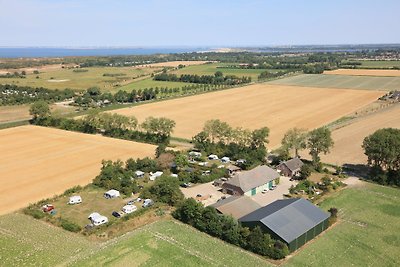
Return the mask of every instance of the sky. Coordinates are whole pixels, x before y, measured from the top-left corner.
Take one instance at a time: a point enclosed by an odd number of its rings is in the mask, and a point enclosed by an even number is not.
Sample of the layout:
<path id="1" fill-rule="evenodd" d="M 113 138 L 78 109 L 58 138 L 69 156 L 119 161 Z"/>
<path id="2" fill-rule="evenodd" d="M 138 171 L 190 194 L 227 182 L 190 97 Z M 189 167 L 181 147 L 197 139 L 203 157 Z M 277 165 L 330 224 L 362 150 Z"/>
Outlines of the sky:
<path id="1" fill-rule="evenodd" d="M 216 47 L 327 44 L 359 44 L 400 43 L 400 0 L 255 0 L 83 0 L 0 0 L 0 46 L 43 46 L 70 47 L 99 46 L 164 47 L 199 47 L 203 46 Z"/>

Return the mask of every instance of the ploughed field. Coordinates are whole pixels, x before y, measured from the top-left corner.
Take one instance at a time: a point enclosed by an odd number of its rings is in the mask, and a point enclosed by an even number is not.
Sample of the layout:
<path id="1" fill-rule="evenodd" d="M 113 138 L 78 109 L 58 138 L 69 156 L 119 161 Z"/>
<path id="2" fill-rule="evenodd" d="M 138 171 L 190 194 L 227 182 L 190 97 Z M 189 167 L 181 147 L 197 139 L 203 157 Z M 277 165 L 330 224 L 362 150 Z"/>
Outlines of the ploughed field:
<path id="1" fill-rule="evenodd" d="M 361 146 L 365 137 L 373 133 L 377 130 L 383 128 L 400 128 L 400 104 L 397 105 L 379 112 L 359 118 L 358 120 L 351 124 L 338 129 L 332 132 L 332 138 L 334 139 L 335 145 L 329 154 L 321 156 L 322 161 L 334 164 L 341 165 L 346 163 L 351 164 L 363 164 L 367 163 L 367 158 Z"/>
<path id="2" fill-rule="evenodd" d="M 297 127 L 311 129 L 325 125 L 353 112 L 374 101 L 385 93 L 381 91 L 329 89 L 321 88 L 289 86 L 265 84 L 256 84 L 248 86 L 199 95 L 148 104 L 111 111 L 119 114 L 136 116 L 140 122 L 149 116 L 160 117 L 167 117 L 176 121 L 176 126 L 172 136 L 189 139 L 202 130 L 204 124 L 207 120 L 218 119 L 228 122 L 231 126 L 255 129 L 266 126 L 270 128 L 270 147 L 278 146 L 285 132 L 290 128 Z"/>
<path id="3" fill-rule="evenodd" d="M 363 69 L 336 69 L 338 70 L 329 71 L 325 71 L 324 74 L 339 75 L 345 75 L 366 76 L 384 76 L 388 77 L 392 76 L 395 77 L 400 76 L 400 70 L 383 70 Z"/>
<path id="4" fill-rule="evenodd" d="M 85 185 L 91 182 L 100 171 L 101 163 L 103 159 L 113 160 L 153 156 L 156 147 L 152 145 L 92 135 L 36 126 L 21 126 L 0 131 L 1 156 L 0 161 L 0 214 L 7 213 L 26 206 L 31 203 L 62 193 L 67 189 L 77 185 Z"/>
<path id="5" fill-rule="evenodd" d="M 286 85 L 312 87 L 332 88 L 355 89 L 381 90 L 385 91 L 398 90 L 400 87 L 400 76 L 394 77 L 372 76 L 341 75 L 317 74 L 303 74 L 299 75 L 285 78 L 271 81 L 269 84 Z"/>

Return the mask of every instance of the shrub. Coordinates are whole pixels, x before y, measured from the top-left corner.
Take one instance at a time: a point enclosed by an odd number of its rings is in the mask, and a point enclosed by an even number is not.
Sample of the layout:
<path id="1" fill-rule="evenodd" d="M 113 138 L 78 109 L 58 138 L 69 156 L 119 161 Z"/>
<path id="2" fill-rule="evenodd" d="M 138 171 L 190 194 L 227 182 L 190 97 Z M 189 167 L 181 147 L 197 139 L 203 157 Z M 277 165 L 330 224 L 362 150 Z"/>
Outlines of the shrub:
<path id="1" fill-rule="evenodd" d="M 61 220 L 61 227 L 66 230 L 72 232 L 77 232 L 81 231 L 82 228 L 78 225 L 65 219 L 61 219 L 60 222 Z"/>

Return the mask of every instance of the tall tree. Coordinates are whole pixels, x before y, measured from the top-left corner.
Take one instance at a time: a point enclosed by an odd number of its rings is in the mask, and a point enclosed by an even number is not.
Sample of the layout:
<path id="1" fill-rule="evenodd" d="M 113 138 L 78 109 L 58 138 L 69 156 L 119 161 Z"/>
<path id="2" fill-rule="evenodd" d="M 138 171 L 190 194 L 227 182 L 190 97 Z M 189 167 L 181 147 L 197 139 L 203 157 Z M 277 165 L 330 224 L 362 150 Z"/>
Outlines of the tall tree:
<path id="1" fill-rule="evenodd" d="M 44 101 L 37 101 L 31 105 L 30 110 L 29 108 L 30 115 L 32 115 L 34 120 L 36 120 L 44 118 L 50 115 L 50 109 L 48 104 Z"/>
<path id="2" fill-rule="evenodd" d="M 292 128 L 294 129 L 289 129 L 285 134 L 282 140 L 282 145 L 283 149 L 289 152 L 290 150 L 294 150 L 294 155 L 295 157 L 299 157 L 299 151 L 306 148 L 307 144 L 306 140 L 307 138 L 307 134 L 305 130 L 297 128 Z"/>
<path id="3" fill-rule="evenodd" d="M 319 166 L 320 160 L 320 156 L 319 158 L 320 153 L 322 153 L 326 154 L 330 152 L 330 148 L 332 148 L 334 144 L 334 142 L 331 136 L 331 132 L 328 128 L 322 127 L 323 128 L 318 128 L 310 132 L 308 137 L 307 146 L 310 150 L 309 154 L 312 156 L 312 160 L 315 167 Z"/>

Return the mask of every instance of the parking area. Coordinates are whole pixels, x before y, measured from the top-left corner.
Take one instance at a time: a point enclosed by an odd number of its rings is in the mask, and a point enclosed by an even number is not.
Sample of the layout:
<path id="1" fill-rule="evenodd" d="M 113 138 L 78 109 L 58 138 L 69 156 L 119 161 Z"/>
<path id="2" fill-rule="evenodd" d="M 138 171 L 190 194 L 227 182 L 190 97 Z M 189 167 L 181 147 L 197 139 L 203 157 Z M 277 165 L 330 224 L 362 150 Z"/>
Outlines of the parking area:
<path id="1" fill-rule="evenodd" d="M 285 197 L 282 195 L 290 193 L 289 192 L 289 188 L 293 185 L 295 186 L 297 182 L 295 181 L 290 181 L 289 177 L 280 176 L 280 182 L 276 187 L 274 190 L 269 190 L 268 192 L 264 193 L 260 193 L 256 195 L 251 197 L 252 199 L 260 205 L 263 206 L 267 205 L 279 199 L 283 199 Z"/>
<path id="2" fill-rule="evenodd" d="M 220 188 L 213 185 L 213 182 L 209 182 L 209 183 L 194 185 L 192 187 L 186 188 L 181 188 L 181 190 L 187 199 L 191 197 L 195 199 L 199 200 L 206 206 L 212 205 L 212 204 L 216 203 L 218 199 L 219 199 L 223 196 L 229 196 L 217 190 L 221 189 Z M 197 197 L 200 193 L 201 197 Z"/>

